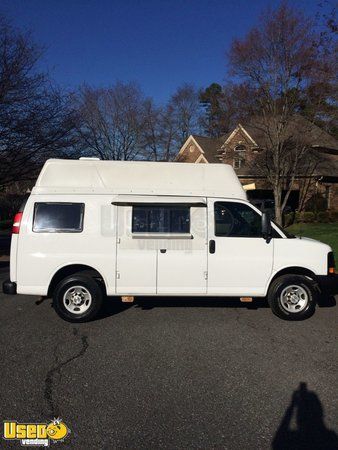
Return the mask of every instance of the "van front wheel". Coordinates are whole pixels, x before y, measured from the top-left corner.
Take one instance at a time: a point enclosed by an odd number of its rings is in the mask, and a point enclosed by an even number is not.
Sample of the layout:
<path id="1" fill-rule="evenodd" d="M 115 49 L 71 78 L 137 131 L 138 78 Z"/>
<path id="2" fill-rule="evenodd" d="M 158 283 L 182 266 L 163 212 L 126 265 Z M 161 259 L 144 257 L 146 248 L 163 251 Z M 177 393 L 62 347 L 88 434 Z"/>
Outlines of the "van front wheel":
<path id="1" fill-rule="evenodd" d="M 75 274 L 67 277 L 60 282 L 56 287 L 53 297 L 53 306 L 58 315 L 63 319 L 70 322 L 84 322 L 92 320 L 97 314 L 101 308 L 103 296 L 102 290 L 97 282 L 92 278 L 87 276 Z"/>
<path id="2" fill-rule="evenodd" d="M 279 317 L 286 320 L 303 320 L 309 318 L 315 311 L 316 300 L 317 292 L 316 287 L 313 281 L 305 276 L 301 275 L 293 275 L 283 275 L 272 282 L 268 292 L 268 302 L 274 314 Z"/>

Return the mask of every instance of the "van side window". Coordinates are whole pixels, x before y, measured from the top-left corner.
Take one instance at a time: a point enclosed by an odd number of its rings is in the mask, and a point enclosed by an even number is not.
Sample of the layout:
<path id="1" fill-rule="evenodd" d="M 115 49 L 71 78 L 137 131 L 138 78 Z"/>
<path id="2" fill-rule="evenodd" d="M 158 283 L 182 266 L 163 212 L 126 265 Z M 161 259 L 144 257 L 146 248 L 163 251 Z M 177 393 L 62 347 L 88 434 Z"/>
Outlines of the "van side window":
<path id="1" fill-rule="evenodd" d="M 133 207 L 132 214 L 132 232 L 135 233 L 141 232 L 142 233 L 190 233 L 190 207 L 182 205 L 138 205 Z"/>
<path id="2" fill-rule="evenodd" d="M 35 203 L 34 211 L 33 228 L 33 232 L 81 232 L 83 229 L 84 203 L 63 203 L 49 202 L 47 203 Z"/>
<path id="3" fill-rule="evenodd" d="M 214 206 L 215 220 L 215 236 L 240 237 L 262 237 L 261 228 L 261 216 L 250 207 L 242 203 L 230 202 L 216 202 Z"/>

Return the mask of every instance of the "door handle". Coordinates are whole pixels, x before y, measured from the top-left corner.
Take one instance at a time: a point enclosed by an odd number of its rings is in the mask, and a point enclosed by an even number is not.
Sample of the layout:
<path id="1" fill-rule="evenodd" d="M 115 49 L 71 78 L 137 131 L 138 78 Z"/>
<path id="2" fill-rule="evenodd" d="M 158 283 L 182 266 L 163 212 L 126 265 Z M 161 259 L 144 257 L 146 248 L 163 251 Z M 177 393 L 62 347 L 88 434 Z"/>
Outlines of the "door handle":
<path id="1" fill-rule="evenodd" d="M 210 240 L 209 243 L 209 253 L 214 254 L 216 249 L 216 245 L 215 240 Z"/>
<path id="2" fill-rule="evenodd" d="M 162 253 L 166 253 L 167 249 L 160 249 L 161 254 Z"/>

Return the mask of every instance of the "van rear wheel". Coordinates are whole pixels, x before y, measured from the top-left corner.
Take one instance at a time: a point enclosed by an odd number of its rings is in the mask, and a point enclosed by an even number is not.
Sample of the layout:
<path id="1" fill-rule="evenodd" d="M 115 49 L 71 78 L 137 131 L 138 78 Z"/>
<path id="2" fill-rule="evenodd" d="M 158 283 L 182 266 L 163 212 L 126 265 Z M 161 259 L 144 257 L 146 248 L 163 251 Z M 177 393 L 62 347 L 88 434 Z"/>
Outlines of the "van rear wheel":
<path id="1" fill-rule="evenodd" d="M 92 320 L 98 313 L 102 305 L 103 295 L 102 290 L 98 283 L 92 278 L 88 276 L 75 274 L 65 278 L 56 286 L 53 297 L 53 306 L 58 315 L 63 319 L 70 322 L 84 322 Z"/>
<path id="2" fill-rule="evenodd" d="M 303 320 L 312 316 L 315 311 L 317 292 L 315 283 L 310 279 L 302 275 L 290 275 L 282 275 L 272 282 L 268 292 L 268 302 L 274 314 L 279 317 L 285 320 Z"/>

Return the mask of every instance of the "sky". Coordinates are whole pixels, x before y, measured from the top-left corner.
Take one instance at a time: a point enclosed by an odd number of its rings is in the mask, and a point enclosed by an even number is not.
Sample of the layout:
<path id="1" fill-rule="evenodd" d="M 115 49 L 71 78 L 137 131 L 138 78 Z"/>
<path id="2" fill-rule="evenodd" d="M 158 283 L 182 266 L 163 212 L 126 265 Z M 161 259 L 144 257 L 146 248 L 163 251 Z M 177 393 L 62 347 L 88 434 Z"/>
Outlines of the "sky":
<path id="1" fill-rule="evenodd" d="M 252 26 L 257 25 L 261 13 L 266 7 L 279 5 L 277 0 L 96 0 L 0 0 L 0 12 L 8 16 L 14 25 L 22 30 L 31 31 L 34 40 L 45 47 L 44 55 L 40 63 L 41 68 L 48 71 L 55 83 L 64 88 L 72 90 L 84 82 L 97 87 L 109 86 L 117 81 L 136 81 L 147 96 L 152 96 L 158 104 L 167 101 L 176 88 L 186 82 L 192 83 L 199 87 L 205 87 L 214 82 L 223 83 L 226 77 L 226 53 L 233 39 L 243 37 Z M 315 14 L 319 0 L 295 0 L 291 3 L 304 9 L 309 14 Z"/>

